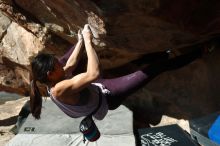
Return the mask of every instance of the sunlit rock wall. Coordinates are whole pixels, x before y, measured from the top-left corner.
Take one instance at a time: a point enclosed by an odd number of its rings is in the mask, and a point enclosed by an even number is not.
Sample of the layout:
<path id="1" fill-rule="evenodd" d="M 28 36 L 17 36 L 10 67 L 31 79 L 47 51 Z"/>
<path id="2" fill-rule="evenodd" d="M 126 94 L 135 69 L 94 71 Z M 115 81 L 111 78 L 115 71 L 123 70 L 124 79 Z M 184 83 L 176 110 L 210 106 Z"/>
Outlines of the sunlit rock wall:
<path id="1" fill-rule="evenodd" d="M 29 79 L 30 61 L 36 54 L 42 51 L 45 52 L 55 53 L 58 57 L 63 55 L 70 47 L 76 43 L 76 36 L 78 29 L 82 28 L 85 23 L 90 23 L 94 37 L 93 42 L 101 61 L 102 67 L 104 71 L 111 69 L 112 76 L 114 76 L 114 68 L 124 65 L 144 54 L 164 50 L 171 48 L 175 49 L 198 42 L 204 42 L 218 36 L 220 25 L 220 21 L 218 13 L 220 6 L 220 2 L 216 0 L 211 1 L 205 0 L 200 1 L 196 0 L 182 0 L 178 1 L 172 0 L 138 0 L 134 1 L 122 0 L 71 0 L 58 0 L 54 1 L 50 0 L 0 0 L 0 7 L 1 11 L 0 16 L 0 37 L 1 41 L 0 48 L 0 90 L 18 93 L 24 95 L 29 95 Z"/>

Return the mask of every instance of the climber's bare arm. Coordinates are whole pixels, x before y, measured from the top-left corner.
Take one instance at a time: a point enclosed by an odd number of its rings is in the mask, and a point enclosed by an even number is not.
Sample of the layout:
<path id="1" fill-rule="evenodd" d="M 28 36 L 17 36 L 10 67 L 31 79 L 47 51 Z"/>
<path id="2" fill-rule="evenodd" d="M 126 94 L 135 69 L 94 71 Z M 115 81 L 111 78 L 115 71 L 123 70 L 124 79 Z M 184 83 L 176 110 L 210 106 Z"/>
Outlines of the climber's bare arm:
<path id="1" fill-rule="evenodd" d="M 66 98 L 71 94 L 76 94 L 84 88 L 88 86 L 88 85 L 99 77 L 100 73 L 100 65 L 99 60 L 94 48 L 93 49 L 91 38 L 92 40 L 92 35 L 90 29 L 88 25 L 85 25 L 83 30 L 82 32 L 85 45 L 85 47 L 88 59 L 87 68 L 86 72 L 78 74 L 70 79 L 64 80 L 56 84 L 53 91 L 53 95 L 57 97 Z"/>
<path id="2" fill-rule="evenodd" d="M 83 44 L 83 37 L 80 30 L 78 32 L 78 41 L 76 45 L 74 50 L 73 51 L 71 55 L 67 61 L 66 65 L 63 67 L 65 72 L 68 74 L 68 73 L 73 71 L 76 67 L 83 53 L 83 48 L 82 50 L 83 46 L 82 48 Z"/>

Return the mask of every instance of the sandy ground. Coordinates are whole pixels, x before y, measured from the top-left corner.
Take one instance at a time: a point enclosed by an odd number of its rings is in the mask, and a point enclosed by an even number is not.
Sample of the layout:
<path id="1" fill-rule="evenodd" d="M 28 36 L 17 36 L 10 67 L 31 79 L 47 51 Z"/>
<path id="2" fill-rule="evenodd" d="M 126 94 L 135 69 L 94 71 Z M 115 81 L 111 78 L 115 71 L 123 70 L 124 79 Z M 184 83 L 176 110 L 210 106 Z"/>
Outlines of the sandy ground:
<path id="1" fill-rule="evenodd" d="M 16 121 L 17 117 L 18 114 L 22 106 L 24 105 L 25 101 L 29 99 L 28 97 L 24 97 L 16 96 L 9 94 L 5 94 L 4 97 L 0 96 L 1 103 L 0 106 L 0 146 L 4 146 L 9 140 L 15 136 L 14 134 L 10 132 L 10 130 L 14 125 Z M 9 100 L 11 101 L 6 101 Z"/>

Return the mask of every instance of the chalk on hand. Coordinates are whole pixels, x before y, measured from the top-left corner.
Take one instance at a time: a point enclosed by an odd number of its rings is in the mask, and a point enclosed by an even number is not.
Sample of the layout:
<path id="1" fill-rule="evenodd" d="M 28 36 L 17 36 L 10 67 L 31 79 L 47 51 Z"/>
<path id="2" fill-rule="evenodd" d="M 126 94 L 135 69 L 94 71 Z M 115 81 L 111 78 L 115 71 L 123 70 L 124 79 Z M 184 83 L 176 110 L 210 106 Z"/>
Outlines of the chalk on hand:
<path id="1" fill-rule="evenodd" d="M 87 32 L 91 31 L 89 24 L 85 24 L 84 27 L 83 31 L 87 31 Z"/>

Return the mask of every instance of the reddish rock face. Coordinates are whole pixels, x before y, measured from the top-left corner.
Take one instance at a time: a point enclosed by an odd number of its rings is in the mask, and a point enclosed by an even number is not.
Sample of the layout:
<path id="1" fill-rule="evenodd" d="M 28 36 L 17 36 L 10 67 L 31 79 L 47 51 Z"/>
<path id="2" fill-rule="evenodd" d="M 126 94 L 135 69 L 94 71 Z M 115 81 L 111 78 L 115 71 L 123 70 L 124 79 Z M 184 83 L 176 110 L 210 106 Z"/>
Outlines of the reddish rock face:
<path id="1" fill-rule="evenodd" d="M 54 1 L 50 0 L 43 1 L 35 0 L 4 0 L 0 5 L 2 13 L 0 18 L 5 20 L 0 22 L 1 30 L 1 37 L 0 60 L 1 66 L 5 66 L 1 70 L 1 79 L 0 84 L 1 90 L 13 91 L 23 95 L 29 93 L 29 76 L 25 75 L 29 73 L 29 65 L 32 58 L 41 51 L 55 53 L 58 57 L 63 55 L 71 45 L 76 43 L 76 35 L 79 28 L 82 28 L 85 23 L 90 23 L 95 38 L 93 40 L 104 70 L 107 76 L 115 76 L 117 71 L 116 67 L 124 65 L 128 70 L 132 68 L 132 64 L 127 64 L 131 61 L 139 57 L 140 55 L 163 50 L 170 48 L 179 48 L 186 45 L 190 45 L 198 41 L 203 42 L 212 39 L 218 35 L 220 27 L 220 18 L 218 17 L 220 6 L 220 2 L 217 0 L 210 1 L 206 0 L 140 0 L 133 1 L 123 0 L 75 0 L 70 1 L 66 0 L 58 0 Z M 11 75 L 13 82 L 7 84 L 3 81 L 9 80 L 9 71 Z M 20 65 L 21 70 L 15 68 Z M 14 67 L 7 65 L 12 63 Z M 19 80 L 19 84 L 16 82 L 13 80 Z M 2 58 L 7 58 L 4 62 Z M 111 68 L 111 75 L 109 74 Z"/>

